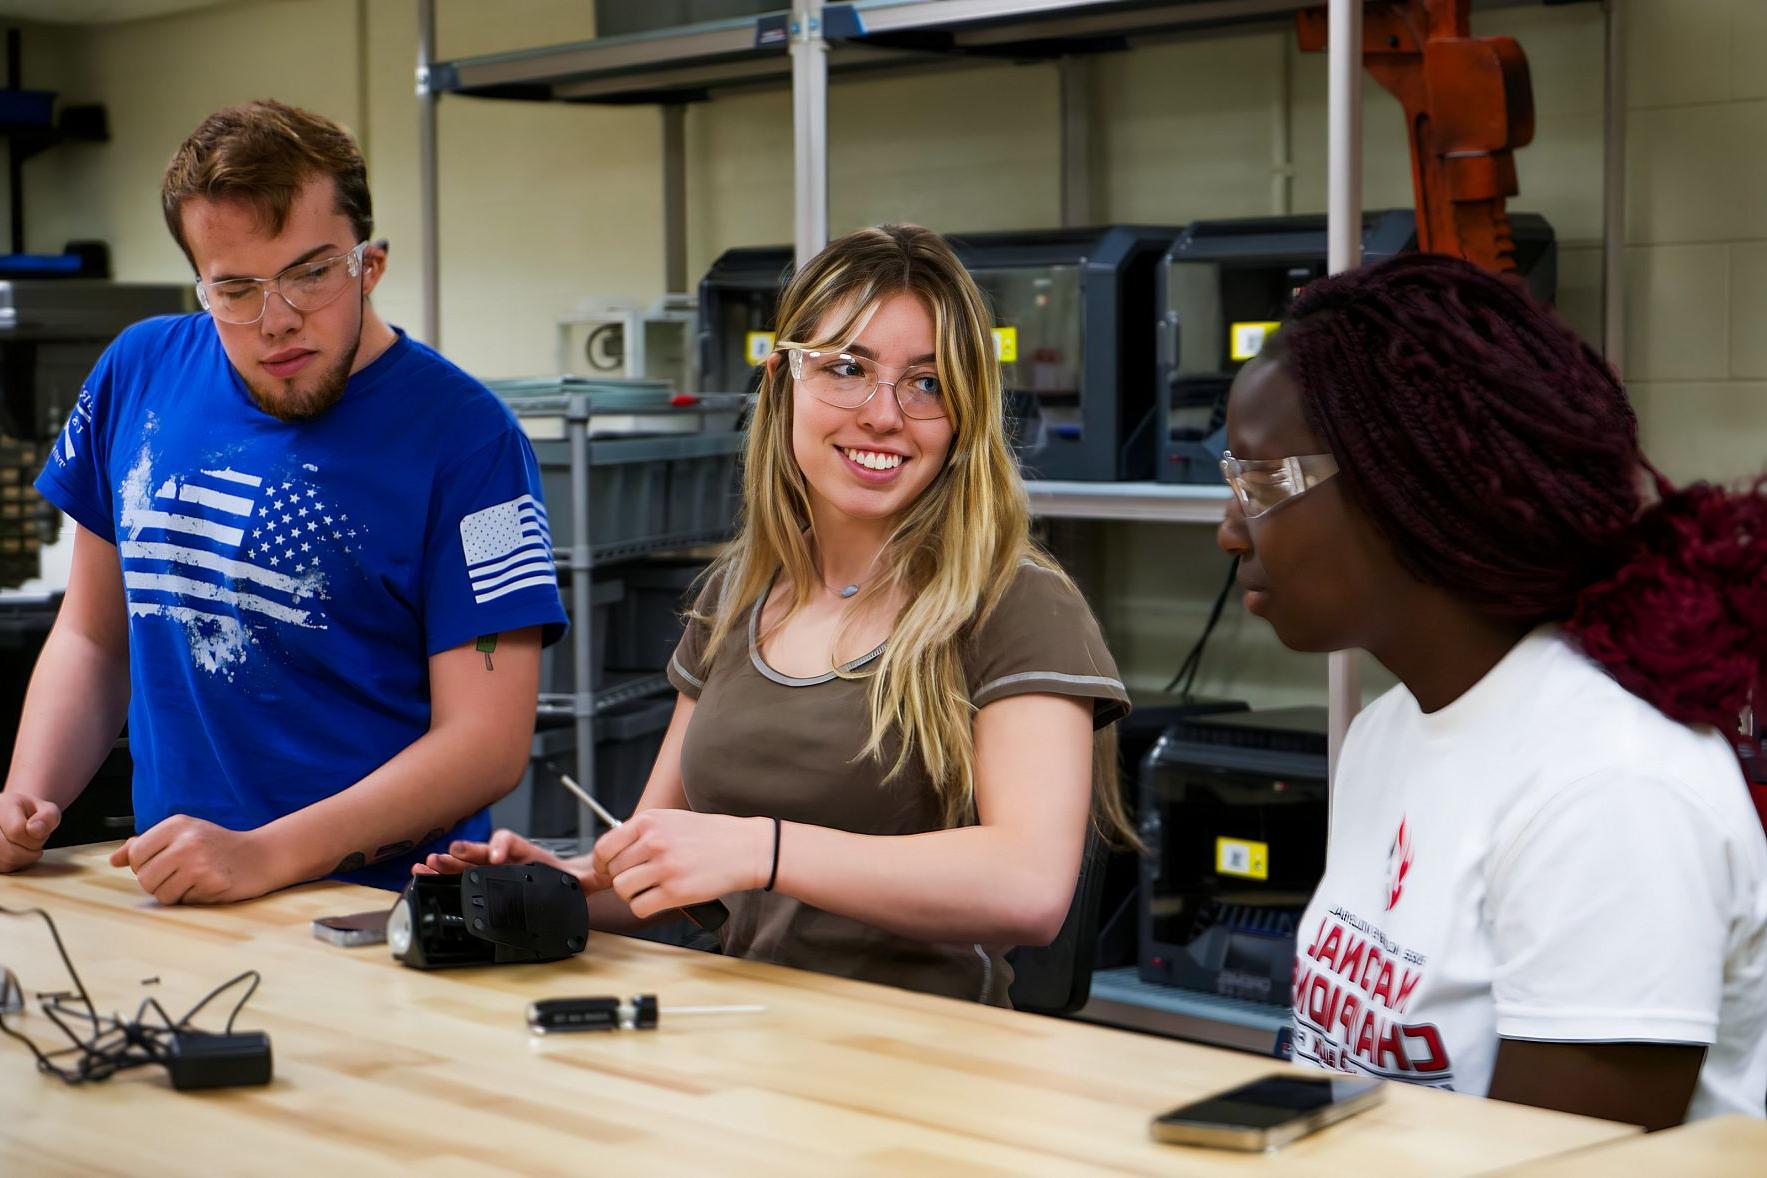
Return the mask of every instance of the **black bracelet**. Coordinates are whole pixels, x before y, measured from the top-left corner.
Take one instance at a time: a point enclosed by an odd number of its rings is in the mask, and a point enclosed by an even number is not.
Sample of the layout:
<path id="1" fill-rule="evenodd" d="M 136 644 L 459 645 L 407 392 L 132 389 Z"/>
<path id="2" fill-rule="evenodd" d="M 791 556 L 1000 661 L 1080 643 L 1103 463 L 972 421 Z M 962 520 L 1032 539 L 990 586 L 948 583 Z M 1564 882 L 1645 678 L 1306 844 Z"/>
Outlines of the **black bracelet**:
<path id="1" fill-rule="evenodd" d="M 772 865 L 767 882 L 762 890 L 768 892 L 772 891 L 776 883 L 779 861 L 780 835 L 782 823 L 779 818 L 773 817 L 774 833 Z"/>

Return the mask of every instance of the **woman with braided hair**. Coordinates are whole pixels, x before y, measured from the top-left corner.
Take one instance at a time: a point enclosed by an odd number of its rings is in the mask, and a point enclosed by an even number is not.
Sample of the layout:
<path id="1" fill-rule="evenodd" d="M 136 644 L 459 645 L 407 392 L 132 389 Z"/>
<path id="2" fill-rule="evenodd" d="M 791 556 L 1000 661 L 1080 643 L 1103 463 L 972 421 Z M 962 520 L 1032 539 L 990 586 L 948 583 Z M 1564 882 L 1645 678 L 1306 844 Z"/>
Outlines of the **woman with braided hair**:
<path id="1" fill-rule="evenodd" d="M 1759 480 L 1748 490 L 1672 486 L 1639 453 L 1636 419 L 1612 370 L 1563 323 L 1512 283 L 1454 259 L 1411 255 L 1314 283 L 1230 393 L 1225 474 L 1236 493 L 1217 539 L 1238 561 L 1247 606 L 1295 650 L 1366 649 L 1401 681 L 1352 723 L 1335 775 L 1326 872 L 1303 920 L 1295 973 L 1295 1056 L 1305 1061 L 1648 1126 L 1734 1111 L 1762 1117 L 1767 1095 L 1767 843 L 1739 761 L 1749 713 L 1767 710 L 1767 497 Z"/>

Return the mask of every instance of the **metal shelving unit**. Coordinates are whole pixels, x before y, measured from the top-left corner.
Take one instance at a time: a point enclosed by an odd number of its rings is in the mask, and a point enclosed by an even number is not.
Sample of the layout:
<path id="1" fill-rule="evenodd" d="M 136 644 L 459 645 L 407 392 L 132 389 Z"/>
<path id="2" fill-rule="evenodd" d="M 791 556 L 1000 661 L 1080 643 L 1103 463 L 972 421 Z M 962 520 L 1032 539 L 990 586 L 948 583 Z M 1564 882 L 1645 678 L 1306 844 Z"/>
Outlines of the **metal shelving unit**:
<path id="1" fill-rule="evenodd" d="M 1065 225 L 1090 224 L 1087 90 L 1077 69 L 1085 55 L 1232 25 L 1281 21 L 1324 2 L 1329 9 L 1328 156 L 1328 237 L 1332 272 L 1359 264 L 1361 217 L 1362 0 L 857 0 L 851 3 L 793 0 L 789 12 L 629 37 L 609 38 L 443 62 L 434 61 L 434 0 L 419 0 L 418 85 L 423 216 L 425 337 L 434 346 L 439 341 L 436 103 L 442 92 L 490 99 L 660 105 L 662 110 L 665 287 L 685 290 L 685 105 L 721 92 L 790 84 L 794 101 L 795 246 L 800 264 L 827 242 L 827 88 L 829 78 L 885 68 L 947 67 L 967 61 L 1048 61 L 1061 68 L 1061 205 Z M 1030 482 L 1033 511 L 1045 517 L 1219 523 L 1227 489 L 1176 485 Z M 1612 359 L 1620 356 L 1623 200 L 1623 50 L 1620 0 L 1600 0 L 1607 18 L 1603 243 L 1604 348 Z M 1331 764 L 1360 701 L 1358 665 L 1351 652 L 1338 652 L 1328 657 Z M 1553 0 L 1482 0 L 1482 7 L 1535 6 Z M 584 734 L 593 708 L 579 697 L 577 723 Z"/>
<path id="2" fill-rule="evenodd" d="M 617 680 L 589 693 L 591 717 L 600 715 L 622 704 L 661 694 L 669 689 L 670 685 L 666 673 L 624 675 Z M 537 715 L 548 718 L 575 717 L 578 713 L 577 703 L 578 693 L 555 693 L 541 692 L 538 697 Z M 659 547 L 653 551 L 668 551 Z"/>
<path id="3" fill-rule="evenodd" d="M 1096 971 L 1089 1002 L 1074 1016 L 1084 1021 L 1169 1035 L 1280 1058 L 1289 1036 L 1290 1022 L 1287 1012 L 1270 1004 L 1226 997 L 1142 981 L 1135 966 Z"/>
<path id="4" fill-rule="evenodd" d="M 1231 491 L 1225 486 L 1192 485 L 1145 482 L 1102 483 L 1034 480 L 1026 483 L 1033 513 L 1042 517 L 1096 520 L 1120 520 L 1212 525 L 1221 523 Z"/>
<path id="5" fill-rule="evenodd" d="M 629 37 L 609 38 L 434 63 L 434 0 L 421 0 L 418 82 L 425 243 L 425 334 L 432 346 L 438 342 L 435 103 L 442 92 L 498 99 L 626 104 L 654 103 L 663 105 L 666 286 L 685 288 L 684 105 L 718 92 L 786 83 L 794 90 L 795 247 L 801 263 L 827 239 L 827 88 L 829 76 L 922 63 L 1047 60 L 1062 62 L 1063 216 L 1089 220 L 1084 161 L 1085 86 L 1070 85 L 1066 67 L 1083 54 L 1225 26 L 1284 20 L 1319 0 L 857 0 L 850 3 L 795 0 L 789 11 Z M 1333 271 L 1358 262 L 1361 206 L 1361 0 L 1330 0 L 1328 239 Z M 1140 496 L 1093 487 L 1033 489 L 1034 500 L 1048 516 L 1211 522 L 1219 518 L 1187 488 L 1169 497 L 1159 488 Z M 1622 173 L 1619 168 L 1620 29 L 1614 0 L 1604 0 L 1609 23 L 1603 285 L 1611 355 L 1618 346 Z M 1328 698 L 1333 717 L 1332 760 L 1361 698 L 1355 660 L 1344 652 L 1330 656 Z M 1484 7 L 1539 4 L 1544 0 L 1485 0 Z"/>
<path id="6" fill-rule="evenodd" d="M 592 537 L 590 421 L 597 413 L 618 415 L 634 413 L 633 399 L 628 395 L 582 391 L 559 395 L 505 398 L 505 403 L 519 419 L 562 419 L 569 452 L 571 492 L 571 540 L 565 560 L 556 559 L 560 546 L 554 545 L 556 567 L 569 573 L 569 586 L 574 689 L 571 693 L 542 693 L 537 704 L 537 718 L 570 718 L 574 728 L 578 784 L 595 797 L 594 718 L 622 704 L 666 692 L 671 685 L 663 672 L 624 675 L 593 689 L 592 610 L 593 571 L 599 562 L 630 559 L 719 541 L 728 537 L 728 530 L 666 532 L 645 538 L 597 544 Z M 594 829 L 598 819 L 585 807 L 579 807 L 579 836 Z M 725 409 L 745 399 L 736 396 L 711 399 L 714 410 Z"/>

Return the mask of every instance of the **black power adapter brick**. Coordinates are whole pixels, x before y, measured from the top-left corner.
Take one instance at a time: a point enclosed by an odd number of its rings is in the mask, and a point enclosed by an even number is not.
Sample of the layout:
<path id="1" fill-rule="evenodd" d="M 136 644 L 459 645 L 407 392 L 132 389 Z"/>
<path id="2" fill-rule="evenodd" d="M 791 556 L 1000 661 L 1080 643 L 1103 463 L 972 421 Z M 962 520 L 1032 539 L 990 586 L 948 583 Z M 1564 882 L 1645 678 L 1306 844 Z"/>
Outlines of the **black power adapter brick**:
<path id="1" fill-rule="evenodd" d="M 39 908 L 16 910 L 0 906 L 0 915 L 37 916 L 45 922 L 74 988 L 39 995 L 43 1012 L 67 1038 L 71 1046 L 45 1053 L 27 1036 L 6 1025 L 4 1010 L 6 994 L 0 992 L 0 1033 L 23 1042 L 35 1058 L 38 1070 L 73 1085 L 105 1080 L 121 1071 L 152 1065 L 167 1067 L 174 1089 L 186 1091 L 269 1083 L 273 1074 L 270 1037 L 262 1031 L 233 1032 L 234 1022 L 262 980 L 257 970 L 247 970 L 212 990 L 176 1021 L 151 995 L 142 1001 L 133 1018 L 100 1015 L 84 985 L 48 912 Z M 190 1023 L 213 999 L 243 982 L 250 983 L 234 1005 L 221 1034 L 204 1033 Z M 89 1023 L 91 1033 L 83 1037 L 73 1027 Z M 75 1062 L 57 1062 L 69 1053 L 78 1053 Z M 159 1022 L 144 1022 L 151 1010 Z M 0 969 L 0 981 L 11 977 Z"/>
<path id="2" fill-rule="evenodd" d="M 272 1055 L 269 1037 L 262 1031 L 216 1034 L 185 1030 L 172 1034 L 164 1059 L 174 1088 L 184 1090 L 269 1084 L 272 1074 Z"/>

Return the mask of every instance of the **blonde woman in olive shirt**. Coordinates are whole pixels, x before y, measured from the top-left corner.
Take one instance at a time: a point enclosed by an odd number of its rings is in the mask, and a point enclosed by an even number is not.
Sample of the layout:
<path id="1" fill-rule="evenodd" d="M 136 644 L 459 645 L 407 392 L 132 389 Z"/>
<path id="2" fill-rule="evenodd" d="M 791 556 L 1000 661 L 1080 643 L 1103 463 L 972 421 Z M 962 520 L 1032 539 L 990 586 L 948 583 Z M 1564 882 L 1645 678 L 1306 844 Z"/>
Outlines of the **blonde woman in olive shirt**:
<path id="1" fill-rule="evenodd" d="M 663 747 L 632 820 L 598 840 L 591 855 L 560 863 L 584 879 L 594 927 L 621 932 L 706 899 L 723 898 L 732 914 L 721 934 L 724 952 L 1004 1006 L 1012 973 L 1001 955 L 1011 946 L 1047 944 L 1061 927 L 1074 891 L 1089 823 L 1110 837 L 1128 829 L 1097 733 L 1127 712 L 1127 695 L 1089 609 L 1069 579 L 1029 539 L 1027 498 L 1006 438 L 989 309 L 972 279 L 940 236 L 915 226 L 862 229 L 832 243 L 793 276 L 781 299 L 779 349 L 768 359 L 747 444 L 740 532 L 711 568 L 668 672 L 680 695 Z M 458 844 L 427 869 L 460 870 L 468 863 L 558 860 L 503 830 L 488 844 Z"/>

